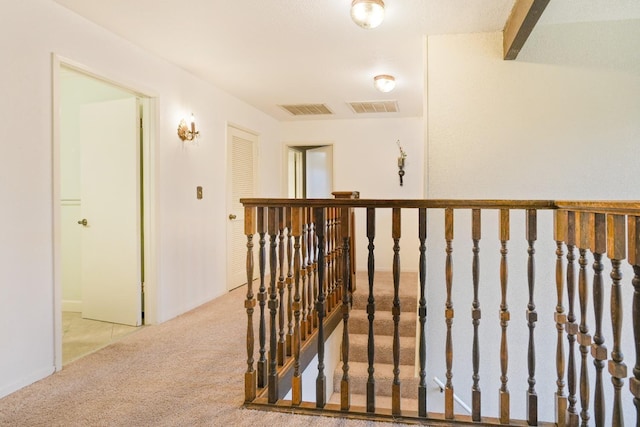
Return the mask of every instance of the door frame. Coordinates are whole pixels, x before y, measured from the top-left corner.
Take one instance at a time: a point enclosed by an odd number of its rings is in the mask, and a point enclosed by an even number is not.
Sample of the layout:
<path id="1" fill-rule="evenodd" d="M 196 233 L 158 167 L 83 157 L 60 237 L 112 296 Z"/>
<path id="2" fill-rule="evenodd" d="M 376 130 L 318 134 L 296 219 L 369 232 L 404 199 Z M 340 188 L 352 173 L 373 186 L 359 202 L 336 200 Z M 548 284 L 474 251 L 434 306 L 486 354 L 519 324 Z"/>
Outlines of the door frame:
<path id="1" fill-rule="evenodd" d="M 233 176 L 231 156 L 232 158 L 232 150 L 231 146 L 232 140 L 232 129 L 251 135 L 256 139 L 253 142 L 253 155 L 254 185 L 253 187 L 254 195 L 258 193 L 259 179 L 259 155 L 260 133 L 231 122 L 227 122 L 225 130 L 226 136 L 226 163 L 227 167 L 226 174 L 226 190 L 225 213 L 225 246 L 227 255 L 225 266 L 226 270 L 225 279 L 225 291 L 228 292 L 239 286 L 231 284 L 232 271 L 230 267 L 231 261 L 230 251 L 228 250 L 230 245 L 230 225 L 227 216 L 231 211 L 230 203 L 232 191 L 232 174 Z"/>
<path id="2" fill-rule="evenodd" d="M 153 149 L 158 133 L 158 122 L 157 95 L 149 90 L 108 77 L 107 73 L 94 70 L 82 64 L 52 52 L 52 54 L 52 186 L 53 279 L 54 347 L 54 365 L 56 371 L 62 370 L 62 259 L 61 236 L 61 173 L 60 98 L 61 94 L 60 75 L 61 66 L 67 68 L 133 93 L 139 97 L 143 112 L 142 125 L 146 131 L 142 133 L 142 150 L 141 154 L 142 180 L 141 190 L 143 195 L 141 203 L 143 224 L 142 228 L 144 249 L 142 261 L 145 273 L 143 306 L 145 318 L 143 323 L 148 324 L 157 323 L 157 278 L 156 217 L 156 173 L 155 164 L 156 154 Z"/>
<path id="3" fill-rule="evenodd" d="M 282 194 L 288 195 L 289 191 L 288 172 L 289 174 L 288 154 L 290 148 L 303 147 L 311 147 L 332 146 L 332 166 L 331 175 L 333 191 L 335 191 L 335 141 L 309 141 L 305 142 L 295 141 L 290 141 L 288 142 L 283 142 L 282 147 L 282 173 L 281 188 Z"/>

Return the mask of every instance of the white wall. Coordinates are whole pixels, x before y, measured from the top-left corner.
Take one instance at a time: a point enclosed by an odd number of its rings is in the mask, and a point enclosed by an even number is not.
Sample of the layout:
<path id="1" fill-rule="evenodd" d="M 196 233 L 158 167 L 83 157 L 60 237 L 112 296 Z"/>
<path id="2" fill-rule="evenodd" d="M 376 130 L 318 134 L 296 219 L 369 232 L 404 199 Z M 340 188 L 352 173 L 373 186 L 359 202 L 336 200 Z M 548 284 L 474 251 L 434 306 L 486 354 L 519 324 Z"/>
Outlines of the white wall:
<path id="1" fill-rule="evenodd" d="M 496 33 L 433 36 L 428 38 L 426 120 L 428 124 L 426 190 L 429 198 L 604 199 L 640 199 L 637 160 L 640 156 L 640 61 L 637 46 L 640 35 L 640 21 L 538 26 L 516 61 L 502 61 L 502 34 Z M 499 380 L 499 248 L 496 211 L 484 214 L 480 256 L 481 348 L 480 384 L 483 394 L 484 415 L 497 416 Z M 537 270 L 535 298 L 538 306 L 539 320 L 536 332 L 538 362 L 536 371 L 541 419 L 553 421 L 553 393 L 555 389 L 555 327 L 552 316 L 555 304 L 554 249 L 550 213 L 540 213 L 536 253 Z M 526 276 L 526 248 L 523 212 L 512 212 L 509 257 L 509 307 L 512 319 L 509 326 L 509 386 L 513 408 L 512 416 L 524 418 L 527 369 L 526 354 L 528 334 L 524 318 L 528 298 Z M 454 388 L 468 404 L 471 400 L 471 312 L 472 293 L 470 268 L 471 252 L 470 214 L 456 211 L 454 245 L 454 270 L 453 299 L 456 316 L 454 320 Z M 429 231 L 429 287 L 428 312 L 432 313 L 429 333 L 429 376 L 444 378 L 444 354 L 445 332 L 443 315 L 445 298 L 443 216 L 433 212 Z M 626 303 L 623 343 L 628 366 L 633 364 L 630 305 Z M 627 419 L 633 419 L 633 408 L 626 380 L 623 392 Z M 630 301 L 632 272 L 625 266 L 624 301 Z M 604 331 L 607 347 L 611 349 L 612 339 L 609 315 L 605 312 Z M 436 409 L 444 397 L 438 393 L 430 393 L 429 399 Z M 605 286 L 608 291 L 610 262 L 606 261 Z M 611 398 L 607 397 L 608 418 L 611 414 Z M 604 388 L 609 392 L 612 387 L 607 377 Z M 589 324 L 593 333 L 594 322 L 590 319 Z"/>
<path id="2" fill-rule="evenodd" d="M 78 63 L 103 76 L 157 98 L 156 126 L 153 130 L 153 162 L 156 230 L 153 239 L 157 246 L 158 282 L 146 297 L 154 299 L 153 313 L 146 313 L 155 321 L 165 321 L 223 293 L 226 289 L 225 234 L 226 153 L 226 124 L 233 123 L 260 133 L 261 170 L 267 172 L 261 178 L 260 196 L 279 196 L 281 186 L 280 125 L 273 119 L 167 62 L 144 51 L 48 0 L 34 0 L 27 2 L 11 2 L 0 16 L 0 49 L 7 59 L 0 71 L 0 125 L 7 131 L 0 147 L 0 196 L 4 202 L 0 214 L 0 299 L 4 303 L 0 315 L 0 333 L 3 350 L 0 354 L 0 397 L 54 372 L 54 305 L 52 149 L 52 52 Z M 191 112 L 195 114 L 202 135 L 197 142 L 184 144 L 177 138 L 176 130 L 179 119 Z M 204 200 L 196 200 L 195 187 L 204 186 Z"/>
<path id="3" fill-rule="evenodd" d="M 424 124 L 421 118 L 412 118 L 304 121 L 294 122 L 286 122 L 282 124 L 283 145 L 316 145 L 333 144 L 334 178 L 334 191 L 359 191 L 362 199 L 418 199 L 423 197 L 424 155 Z M 377 212 L 376 269 L 391 271 L 393 258 L 391 231 L 391 211 L 380 210 Z M 356 211 L 356 235 L 362 237 L 357 241 L 356 260 L 358 269 L 366 269 L 367 259 L 366 220 L 365 211 L 360 209 Z M 417 246 L 417 231 L 413 231 L 418 217 L 408 214 L 403 216 L 403 235 L 413 239 L 401 245 Z M 403 187 L 399 185 L 397 159 L 400 153 L 396 143 L 398 139 L 407 155 Z M 417 271 L 417 257 L 407 258 L 402 260 L 402 268 L 407 271 Z"/>

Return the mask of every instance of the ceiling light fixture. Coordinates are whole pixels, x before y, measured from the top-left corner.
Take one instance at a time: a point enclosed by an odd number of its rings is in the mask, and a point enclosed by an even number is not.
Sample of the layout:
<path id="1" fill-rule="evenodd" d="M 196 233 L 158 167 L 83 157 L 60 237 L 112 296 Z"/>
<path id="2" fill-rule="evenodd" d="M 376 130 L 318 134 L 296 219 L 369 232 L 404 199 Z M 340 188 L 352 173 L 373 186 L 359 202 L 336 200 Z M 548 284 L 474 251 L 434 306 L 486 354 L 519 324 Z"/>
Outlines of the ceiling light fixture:
<path id="1" fill-rule="evenodd" d="M 374 77 L 374 84 L 375 88 L 382 92 L 386 93 L 392 91 L 395 86 L 395 78 L 390 75 L 378 75 Z"/>
<path id="2" fill-rule="evenodd" d="M 382 0 L 353 0 L 351 8 L 351 17 L 354 22 L 361 27 L 367 29 L 375 28 L 381 24 L 384 18 L 384 4 Z"/>

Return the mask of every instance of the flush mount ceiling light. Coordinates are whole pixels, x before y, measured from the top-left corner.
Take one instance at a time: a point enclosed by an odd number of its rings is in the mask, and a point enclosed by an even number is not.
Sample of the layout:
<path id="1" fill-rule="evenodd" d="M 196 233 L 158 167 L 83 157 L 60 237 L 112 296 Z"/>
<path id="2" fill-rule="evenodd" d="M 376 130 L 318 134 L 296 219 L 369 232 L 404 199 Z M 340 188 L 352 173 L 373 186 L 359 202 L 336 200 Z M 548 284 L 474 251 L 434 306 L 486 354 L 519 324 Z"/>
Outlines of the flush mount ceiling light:
<path id="1" fill-rule="evenodd" d="M 351 8 L 351 17 L 354 22 L 361 27 L 367 29 L 375 28 L 381 24 L 384 18 L 384 4 L 382 0 L 353 0 Z"/>
<path id="2" fill-rule="evenodd" d="M 392 91 L 395 86 L 395 78 L 390 75 L 378 75 L 374 77 L 374 84 L 375 88 L 382 92 L 386 93 Z"/>

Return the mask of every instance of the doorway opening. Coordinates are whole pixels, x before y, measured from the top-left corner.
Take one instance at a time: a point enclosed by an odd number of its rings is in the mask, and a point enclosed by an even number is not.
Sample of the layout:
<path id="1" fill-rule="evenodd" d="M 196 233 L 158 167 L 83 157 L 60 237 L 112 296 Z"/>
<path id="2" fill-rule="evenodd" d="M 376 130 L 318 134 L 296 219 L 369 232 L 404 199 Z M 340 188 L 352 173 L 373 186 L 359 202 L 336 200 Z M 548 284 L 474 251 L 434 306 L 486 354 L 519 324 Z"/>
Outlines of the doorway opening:
<path id="1" fill-rule="evenodd" d="M 326 145 L 311 145 L 287 146 L 287 188 L 289 198 L 331 198 L 333 189 L 333 145 L 328 144 Z"/>
<path id="2" fill-rule="evenodd" d="M 149 202 L 150 175 L 147 169 L 150 153 L 149 133 L 150 99 L 142 94 L 87 72 L 82 68 L 54 56 L 54 241 L 56 337 L 55 341 L 56 369 L 61 369 L 64 364 L 97 350 L 134 331 L 143 324 L 146 304 L 143 297 L 148 279 L 151 248 L 149 244 L 150 214 L 143 208 Z"/>

